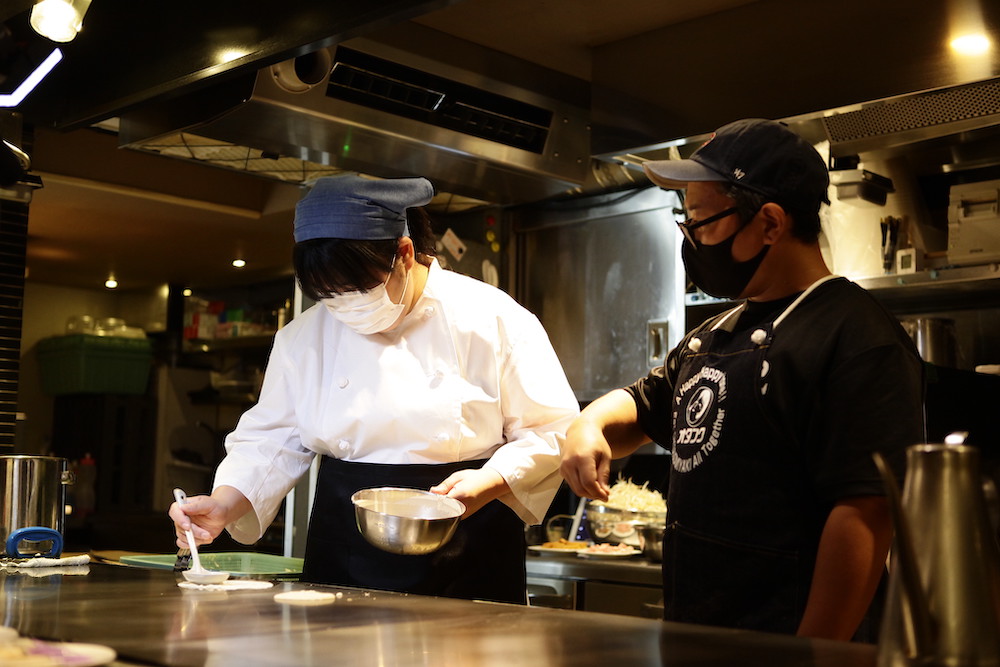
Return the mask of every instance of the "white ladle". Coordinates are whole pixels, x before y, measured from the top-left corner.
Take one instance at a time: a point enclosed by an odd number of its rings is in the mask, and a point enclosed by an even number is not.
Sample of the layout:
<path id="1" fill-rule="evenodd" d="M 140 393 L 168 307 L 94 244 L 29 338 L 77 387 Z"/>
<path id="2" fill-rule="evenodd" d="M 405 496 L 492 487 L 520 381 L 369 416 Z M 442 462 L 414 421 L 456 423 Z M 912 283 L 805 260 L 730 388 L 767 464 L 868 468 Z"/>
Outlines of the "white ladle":
<path id="1" fill-rule="evenodd" d="M 218 584 L 227 580 L 230 576 L 229 572 L 208 570 L 202 567 L 192 530 L 186 529 L 186 536 L 192 557 L 193 565 L 187 570 L 183 570 L 183 575 L 188 581 L 198 584 Z M 173 492 L 176 502 L 180 505 L 184 505 L 187 499 L 184 491 L 179 488 L 175 488 Z"/>

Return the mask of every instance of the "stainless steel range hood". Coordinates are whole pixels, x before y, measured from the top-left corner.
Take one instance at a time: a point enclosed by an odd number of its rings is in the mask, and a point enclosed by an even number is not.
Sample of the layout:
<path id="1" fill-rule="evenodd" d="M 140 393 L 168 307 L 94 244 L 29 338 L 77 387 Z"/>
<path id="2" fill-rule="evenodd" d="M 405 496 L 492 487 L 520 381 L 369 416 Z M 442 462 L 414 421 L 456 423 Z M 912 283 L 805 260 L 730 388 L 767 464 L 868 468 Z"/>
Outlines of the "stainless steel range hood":
<path id="1" fill-rule="evenodd" d="M 530 202 L 578 188 L 591 171 L 587 83 L 412 24 L 387 30 L 378 38 L 359 38 L 263 69 L 253 76 L 237 79 L 124 114 L 119 123 L 120 145 L 141 150 L 159 150 L 165 138 L 184 132 L 189 143 L 204 139 L 256 150 L 247 154 L 258 160 L 304 161 L 301 171 L 287 170 L 284 179 L 305 181 L 322 166 L 385 177 L 423 175 L 432 178 L 439 190 L 498 204 Z"/>
<path id="2" fill-rule="evenodd" d="M 836 157 L 921 142 L 1000 125 L 1000 78 L 919 93 L 862 105 L 856 109 L 824 115 L 822 122 L 831 143 L 831 154 Z"/>
<path id="3" fill-rule="evenodd" d="M 1000 77 L 872 101 L 841 108 L 821 110 L 814 113 L 779 118 L 812 143 L 828 142 L 830 158 L 847 158 L 863 153 L 874 158 L 906 154 L 919 150 L 933 155 L 940 171 L 950 172 L 1000 165 Z M 596 160 L 626 165 L 633 171 L 639 171 L 642 163 L 648 160 L 686 158 L 709 137 L 706 133 L 624 151 L 596 156 Z"/>

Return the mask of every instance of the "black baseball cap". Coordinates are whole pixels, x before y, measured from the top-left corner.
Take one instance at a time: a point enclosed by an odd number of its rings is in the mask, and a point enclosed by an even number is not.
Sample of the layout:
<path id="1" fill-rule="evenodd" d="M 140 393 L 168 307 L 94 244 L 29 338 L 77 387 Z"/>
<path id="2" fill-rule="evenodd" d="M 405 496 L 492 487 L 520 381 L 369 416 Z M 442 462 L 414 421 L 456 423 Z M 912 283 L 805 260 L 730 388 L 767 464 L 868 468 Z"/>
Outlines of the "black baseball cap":
<path id="1" fill-rule="evenodd" d="M 728 124 L 720 128 L 686 160 L 649 161 L 643 164 L 644 171 L 653 183 L 667 189 L 683 189 L 691 182 L 726 182 L 760 194 L 777 203 L 795 210 L 816 210 L 821 202 L 828 203 L 829 172 L 823 159 L 814 147 L 783 123 L 766 119 L 743 119 Z"/>

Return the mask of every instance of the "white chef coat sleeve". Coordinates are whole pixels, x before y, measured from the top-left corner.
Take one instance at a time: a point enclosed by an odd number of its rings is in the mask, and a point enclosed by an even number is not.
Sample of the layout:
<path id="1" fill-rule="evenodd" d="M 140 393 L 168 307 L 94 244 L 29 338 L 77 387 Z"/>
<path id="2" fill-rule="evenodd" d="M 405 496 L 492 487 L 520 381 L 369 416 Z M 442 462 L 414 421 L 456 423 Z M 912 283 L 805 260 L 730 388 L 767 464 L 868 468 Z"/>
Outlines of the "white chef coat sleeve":
<path id="1" fill-rule="evenodd" d="M 502 340 L 507 341 L 506 359 L 501 372 L 500 388 L 506 443 L 496 450 L 485 465 L 501 473 L 512 492 L 500 498 L 528 524 L 538 524 L 543 519 L 562 481 L 559 471 L 562 445 L 569 425 L 579 413 L 579 405 L 567 380 L 563 369 L 543 327 L 534 315 L 526 311 L 515 316 L 500 320 Z"/>
<path id="2" fill-rule="evenodd" d="M 225 440 L 227 454 L 216 471 L 214 489 L 225 484 L 238 489 L 252 504 L 253 510 L 227 526 L 228 531 L 237 542 L 248 544 L 256 542 L 274 519 L 283 499 L 309 467 L 315 453 L 301 445 L 295 414 L 295 380 L 297 373 L 285 349 L 286 344 L 280 335 L 276 338 L 268 363 L 258 402 L 242 415 L 235 429 Z"/>

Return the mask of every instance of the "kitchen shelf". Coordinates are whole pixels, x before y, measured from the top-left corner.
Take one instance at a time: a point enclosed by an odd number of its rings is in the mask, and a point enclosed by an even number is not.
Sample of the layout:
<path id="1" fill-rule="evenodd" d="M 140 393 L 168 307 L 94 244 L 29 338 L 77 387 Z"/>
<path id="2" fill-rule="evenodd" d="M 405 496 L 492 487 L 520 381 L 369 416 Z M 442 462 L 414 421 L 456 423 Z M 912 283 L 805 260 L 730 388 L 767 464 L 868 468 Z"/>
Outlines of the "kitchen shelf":
<path id="1" fill-rule="evenodd" d="M 939 268 L 908 274 L 900 274 L 854 279 L 855 282 L 866 289 L 895 314 L 908 314 L 941 311 L 1000 307 L 1000 264 L 994 263 L 974 266 Z M 689 313 L 689 324 L 693 326 L 711 315 L 721 312 L 736 304 L 731 300 L 714 298 L 699 292 L 685 294 L 685 305 Z"/>
<path id="2" fill-rule="evenodd" d="M 191 354 L 266 349 L 270 348 L 274 336 L 274 332 L 261 336 L 247 336 L 219 339 L 189 339 L 184 341 L 184 352 Z"/>
<path id="3" fill-rule="evenodd" d="M 1000 264 L 993 263 L 978 266 L 954 267 L 928 270 L 910 274 L 904 274 L 858 279 L 857 283 L 868 290 L 894 312 L 926 312 L 940 310 L 957 310 L 1000 306 Z"/>
<path id="4" fill-rule="evenodd" d="M 215 469 L 210 466 L 174 458 L 169 461 L 168 465 L 173 468 L 188 470 L 201 473 L 213 473 Z"/>

